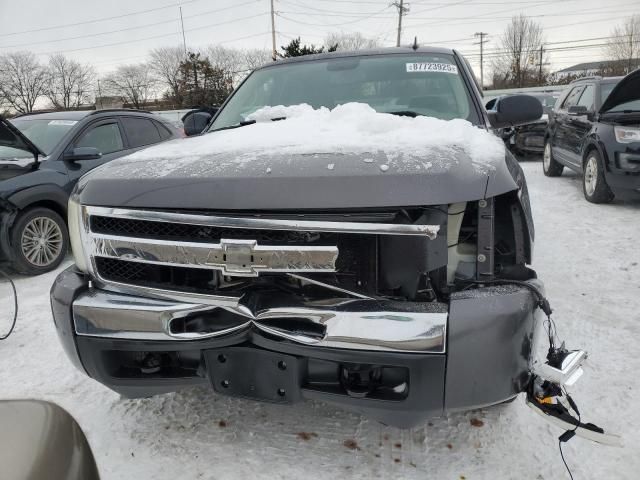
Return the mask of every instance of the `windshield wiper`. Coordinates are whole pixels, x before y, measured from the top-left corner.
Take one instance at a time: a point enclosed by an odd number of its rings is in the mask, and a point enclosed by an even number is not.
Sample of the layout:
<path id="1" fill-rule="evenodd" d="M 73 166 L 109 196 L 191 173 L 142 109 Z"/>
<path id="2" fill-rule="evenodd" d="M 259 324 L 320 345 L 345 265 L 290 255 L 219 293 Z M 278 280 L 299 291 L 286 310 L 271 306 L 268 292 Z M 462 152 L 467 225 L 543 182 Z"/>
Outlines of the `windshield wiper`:
<path id="1" fill-rule="evenodd" d="M 258 122 L 257 121 L 253 119 L 251 120 L 244 120 L 235 125 L 228 126 L 215 129 L 210 132 L 213 132 L 238 128 L 250 125 L 256 124 Z M 271 121 L 279 121 L 284 120 L 287 118 L 285 117 L 275 117 L 277 118 L 272 118 Z"/>
<path id="2" fill-rule="evenodd" d="M 414 111 L 408 110 L 399 110 L 401 111 L 397 111 L 381 112 L 384 113 L 400 116 L 405 116 L 414 118 L 418 116 L 423 116 L 423 114 Z"/>
<path id="3" fill-rule="evenodd" d="M 257 123 L 256 122 L 256 120 L 243 120 L 237 124 L 219 128 L 213 130 L 210 132 L 213 132 L 225 130 L 238 128 Z"/>

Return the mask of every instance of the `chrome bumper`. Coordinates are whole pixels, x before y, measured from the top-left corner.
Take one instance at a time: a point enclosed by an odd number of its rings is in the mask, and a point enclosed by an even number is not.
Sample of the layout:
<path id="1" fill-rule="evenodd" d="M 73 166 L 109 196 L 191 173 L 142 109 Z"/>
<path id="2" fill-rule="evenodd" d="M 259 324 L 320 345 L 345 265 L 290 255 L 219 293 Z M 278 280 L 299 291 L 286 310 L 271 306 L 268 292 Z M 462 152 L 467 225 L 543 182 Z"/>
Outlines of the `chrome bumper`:
<path id="1" fill-rule="evenodd" d="M 135 296 L 93 287 L 81 294 L 73 301 L 72 310 L 75 333 L 80 336 L 142 340 L 187 341 L 221 336 L 245 329 L 256 329 L 274 336 L 311 346 L 380 351 L 418 353 L 445 353 L 447 314 L 447 304 L 397 302 L 366 299 L 341 299 L 312 302 L 301 302 L 295 298 L 277 298 L 255 295 L 238 298 L 208 296 L 206 304 L 202 303 Z"/>

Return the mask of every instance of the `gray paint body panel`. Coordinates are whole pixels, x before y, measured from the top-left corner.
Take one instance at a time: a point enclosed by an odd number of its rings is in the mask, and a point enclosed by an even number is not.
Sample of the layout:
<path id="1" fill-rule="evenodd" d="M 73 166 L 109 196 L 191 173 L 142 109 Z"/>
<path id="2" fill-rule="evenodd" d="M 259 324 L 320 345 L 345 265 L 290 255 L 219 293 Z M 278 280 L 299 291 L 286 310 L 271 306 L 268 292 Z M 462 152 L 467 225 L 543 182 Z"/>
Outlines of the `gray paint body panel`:
<path id="1" fill-rule="evenodd" d="M 450 411 L 478 408 L 496 403 L 497 399 L 506 399 L 522 392 L 528 380 L 529 367 L 535 353 L 536 339 L 535 334 L 543 329 L 535 327 L 541 320 L 542 311 L 536 308 L 533 295 L 528 289 L 512 286 L 497 286 L 487 288 L 456 293 L 451 296 L 448 329 L 448 353 L 445 392 L 445 410 Z M 531 283 L 541 288 L 542 284 L 535 279 Z"/>
<path id="2" fill-rule="evenodd" d="M 267 210 L 272 209 L 339 209 L 434 205 L 476 200 L 518 189 L 505 159 L 477 165 L 461 150 L 436 151 L 428 159 L 399 154 L 391 160 L 385 154 L 333 154 L 289 155 L 274 154 L 258 156 L 250 161 L 236 162 L 233 154 L 217 154 L 191 159 L 128 160 L 126 156 L 92 172 L 80 180 L 81 203 L 87 205 L 163 209 Z M 379 167 L 384 164 L 390 166 L 385 172 Z"/>

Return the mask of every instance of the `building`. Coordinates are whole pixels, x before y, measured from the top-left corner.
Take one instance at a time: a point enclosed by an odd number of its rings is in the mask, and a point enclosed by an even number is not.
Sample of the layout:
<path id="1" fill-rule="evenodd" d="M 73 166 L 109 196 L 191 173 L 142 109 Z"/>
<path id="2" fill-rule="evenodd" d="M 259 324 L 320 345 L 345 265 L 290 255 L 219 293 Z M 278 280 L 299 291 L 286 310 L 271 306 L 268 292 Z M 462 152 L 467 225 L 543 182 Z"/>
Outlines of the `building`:
<path id="1" fill-rule="evenodd" d="M 582 63 L 574 65 L 558 71 L 553 74 L 557 80 L 569 77 L 573 78 L 578 77 L 597 75 L 609 76 L 616 75 L 624 75 L 637 68 L 640 67 L 640 59 L 630 60 L 632 61 L 608 60 L 604 60 Z"/>

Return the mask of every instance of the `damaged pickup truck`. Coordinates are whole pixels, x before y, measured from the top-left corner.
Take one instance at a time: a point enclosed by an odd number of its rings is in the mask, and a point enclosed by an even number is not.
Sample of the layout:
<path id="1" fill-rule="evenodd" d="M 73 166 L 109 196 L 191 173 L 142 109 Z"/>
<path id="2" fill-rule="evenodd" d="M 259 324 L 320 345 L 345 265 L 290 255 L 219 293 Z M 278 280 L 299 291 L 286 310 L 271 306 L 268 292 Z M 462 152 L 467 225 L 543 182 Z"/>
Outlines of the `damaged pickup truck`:
<path id="1" fill-rule="evenodd" d="M 415 46 L 354 53 L 340 52 L 279 61 L 255 70 L 218 111 L 202 135 L 153 147 L 100 167 L 80 180 L 69 202 L 69 229 L 75 264 L 60 274 L 50 292 L 55 324 L 66 353 L 81 371 L 126 397 L 144 397 L 208 383 L 220 394 L 286 404 L 310 398 L 325 401 L 362 413 L 387 424 L 410 427 L 432 416 L 502 403 L 529 389 L 538 334 L 543 332 L 542 285 L 531 268 L 534 230 L 525 179 L 517 162 L 489 130 L 539 119 L 542 109 L 537 100 L 526 96 L 508 96 L 497 111 L 487 113 L 469 65 L 456 51 Z"/>

